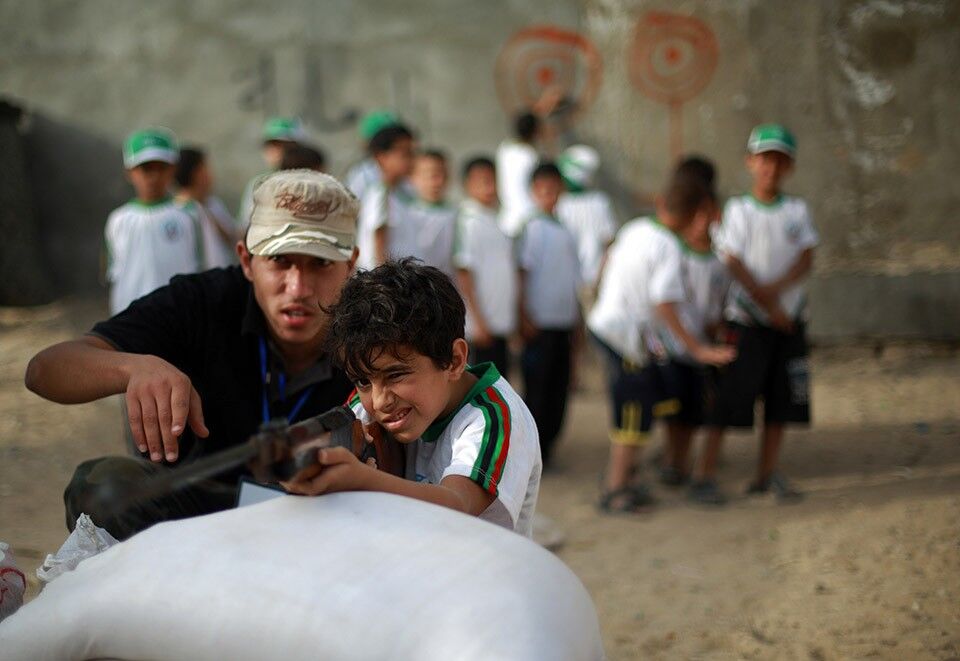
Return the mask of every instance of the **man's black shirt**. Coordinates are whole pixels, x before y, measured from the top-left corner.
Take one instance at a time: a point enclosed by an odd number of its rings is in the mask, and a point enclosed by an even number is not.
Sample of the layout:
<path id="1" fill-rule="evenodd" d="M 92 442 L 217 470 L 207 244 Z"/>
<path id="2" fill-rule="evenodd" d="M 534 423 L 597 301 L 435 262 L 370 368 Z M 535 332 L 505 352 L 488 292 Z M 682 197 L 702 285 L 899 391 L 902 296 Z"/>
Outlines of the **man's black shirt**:
<path id="1" fill-rule="evenodd" d="M 266 336 L 266 321 L 254 297 L 252 287 L 238 266 L 195 274 L 174 277 L 169 284 L 134 302 L 123 312 L 94 326 L 91 334 L 103 339 L 120 351 L 154 355 L 167 361 L 187 375 L 201 398 L 204 420 L 210 434 L 206 439 L 196 438 L 188 426 L 181 436 L 178 463 L 187 462 L 245 441 L 261 425 L 264 388 L 260 357 L 261 339 L 267 347 L 268 378 L 267 395 L 271 417 L 287 416 L 304 392 L 310 391 L 294 421 L 302 420 L 344 403 L 353 388 L 345 374 L 325 358 L 286 384 L 285 394 L 277 389 L 282 362 Z M 220 476 L 223 480 L 233 484 L 242 470 Z"/>

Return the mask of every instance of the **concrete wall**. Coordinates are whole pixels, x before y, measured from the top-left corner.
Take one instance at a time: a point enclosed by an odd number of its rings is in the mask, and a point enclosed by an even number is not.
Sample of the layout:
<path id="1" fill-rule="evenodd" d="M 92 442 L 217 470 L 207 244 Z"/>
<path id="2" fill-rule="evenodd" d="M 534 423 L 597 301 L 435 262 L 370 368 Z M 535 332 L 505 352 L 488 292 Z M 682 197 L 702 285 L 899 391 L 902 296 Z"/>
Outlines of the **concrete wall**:
<path id="1" fill-rule="evenodd" d="M 583 29 L 603 50 L 607 82 L 628 80 L 635 29 L 652 12 L 672 12 L 694 17 L 707 26 L 716 39 L 716 69 L 703 90 L 679 108 L 683 150 L 705 153 L 719 162 L 722 191 L 735 194 L 750 185 L 741 161 L 747 134 L 755 123 L 777 121 L 789 125 L 799 137 L 797 170 L 786 188 L 809 199 L 824 243 L 818 251 L 812 293 L 813 333 L 825 339 L 874 335 L 960 337 L 960 223 L 954 222 L 960 202 L 960 112 L 960 78 L 955 69 L 960 57 L 960 3 L 944 1 L 678 2 L 606 0 L 585 3 Z M 582 128 L 587 139 L 599 144 L 616 171 L 643 190 L 655 190 L 664 175 L 671 131 L 670 107 L 628 84 L 606 84 Z M 664 86 L 694 74 L 661 66 Z M 690 33 L 678 22 L 672 34 L 684 37 Z"/>
<path id="2" fill-rule="evenodd" d="M 109 0 L 83 2 L 8 0 L 0 5 L 0 93 L 14 96 L 38 115 L 33 134 L 35 176 L 58 169 L 37 214 L 58 263 L 91 275 L 105 211 L 125 197 L 118 146 L 129 129 L 148 124 L 170 125 L 183 140 L 209 146 L 225 198 L 234 201 L 248 178 L 259 171 L 258 130 L 265 113 L 300 113 L 340 173 L 360 154 L 352 114 L 384 106 L 395 107 L 419 128 L 424 144 L 445 146 L 458 159 L 477 150 L 492 151 L 510 124 L 494 80 L 509 94 L 570 74 L 571 96 L 583 103 L 566 136 L 594 143 L 604 156 L 604 181 L 615 194 L 624 219 L 648 206 L 677 150 L 702 152 L 718 161 L 723 193 L 740 192 L 749 185 L 741 161 L 749 127 L 760 121 L 783 121 L 797 133 L 801 152 L 788 190 L 810 199 L 823 238 L 812 288 L 813 332 L 824 339 L 876 336 L 959 337 L 960 333 L 960 226 L 952 220 L 960 203 L 957 56 L 960 52 L 960 4 L 946 0 L 843 0 L 799 3 L 788 0 L 569 0 L 554 3 L 423 0 L 402 3 L 293 0 L 137 3 Z M 524 28 L 548 24 L 580 34 L 574 45 L 555 33 L 526 35 L 522 44 L 507 41 Z M 92 287 L 95 276 L 71 278 L 71 285 Z M 588 51 L 595 52 L 597 65 L 590 69 Z"/>

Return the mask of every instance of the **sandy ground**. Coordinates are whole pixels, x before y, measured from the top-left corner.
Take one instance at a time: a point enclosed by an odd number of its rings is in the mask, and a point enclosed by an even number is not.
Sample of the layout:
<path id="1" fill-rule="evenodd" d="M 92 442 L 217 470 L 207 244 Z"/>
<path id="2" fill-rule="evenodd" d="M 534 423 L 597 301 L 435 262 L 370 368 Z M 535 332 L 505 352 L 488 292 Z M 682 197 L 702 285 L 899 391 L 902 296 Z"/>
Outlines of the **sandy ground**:
<path id="1" fill-rule="evenodd" d="M 539 510 L 553 518 L 567 536 L 558 555 L 580 576 L 595 600 L 610 659 L 671 659 L 960 659 L 960 356 L 948 347 L 904 346 L 820 349 L 813 355 L 815 424 L 810 430 L 790 431 L 781 466 L 808 497 L 793 507 L 741 496 L 755 462 L 756 442 L 749 434 L 729 438 L 720 481 L 733 502 L 718 511 L 690 507 L 681 492 L 657 488 L 660 506 L 647 516 L 605 517 L 596 513 L 597 481 L 606 455 L 606 405 L 598 372 L 588 366 L 573 401 L 554 469 L 545 476 Z M 65 538 L 61 494 L 75 464 L 86 458 L 122 451 L 118 404 L 112 400 L 68 408 L 44 402 L 22 388 L 26 360 L 39 348 L 84 331 L 102 312 L 98 305 L 73 301 L 30 310 L 0 309 L 0 539 L 12 544 L 24 569 L 31 572 Z"/>

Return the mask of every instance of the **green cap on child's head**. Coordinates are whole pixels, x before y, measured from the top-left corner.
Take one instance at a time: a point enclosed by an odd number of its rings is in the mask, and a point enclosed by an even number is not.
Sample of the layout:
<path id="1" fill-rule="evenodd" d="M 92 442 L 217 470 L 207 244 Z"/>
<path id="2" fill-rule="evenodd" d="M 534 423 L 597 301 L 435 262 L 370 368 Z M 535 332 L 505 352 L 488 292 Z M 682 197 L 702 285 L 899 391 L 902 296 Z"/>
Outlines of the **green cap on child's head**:
<path id="1" fill-rule="evenodd" d="M 382 129 L 399 124 L 401 119 L 392 111 L 382 109 L 369 112 L 362 117 L 359 123 L 359 134 L 363 140 L 368 141 L 377 133 Z"/>
<path id="2" fill-rule="evenodd" d="M 158 161 L 173 164 L 178 162 L 179 150 L 175 135 L 168 129 L 160 127 L 134 131 L 126 139 L 123 146 L 123 155 L 124 165 L 128 170 L 147 162 Z"/>
<path id="3" fill-rule="evenodd" d="M 557 165 L 567 187 L 573 190 L 581 190 L 591 185 L 600 164 L 599 154 L 590 146 L 579 144 L 568 148 L 557 158 Z"/>
<path id="4" fill-rule="evenodd" d="M 262 138 L 264 142 L 276 141 L 295 142 L 299 142 L 306 139 L 306 133 L 300 119 L 296 117 L 271 117 L 265 123 L 263 129 Z"/>
<path id="5" fill-rule="evenodd" d="M 755 154 L 771 151 L 775 151 L 785 154 L 794 159 L 796 152 L 796 142 L 790 131 L 783 126 L 778 124 L 757 125 L 751 132 L 748 141 L 748 153 Z"/>

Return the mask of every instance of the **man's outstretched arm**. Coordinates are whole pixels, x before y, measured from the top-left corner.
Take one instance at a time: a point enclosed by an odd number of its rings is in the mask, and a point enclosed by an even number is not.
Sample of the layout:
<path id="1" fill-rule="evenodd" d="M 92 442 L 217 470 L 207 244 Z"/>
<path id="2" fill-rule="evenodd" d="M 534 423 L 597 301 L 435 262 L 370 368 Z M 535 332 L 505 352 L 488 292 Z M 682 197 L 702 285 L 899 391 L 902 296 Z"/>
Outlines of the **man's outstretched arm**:
<path id="1" fill-rule="evenodd" d="M 85 336 L 78 339 L 59 343 L 42 350 L 32 358 L 27 367 L 24 383 L 28 389 L 42 397 L 58 403 L 71 404 L 90 402 L 110 395 L 124 393 L 129 379 L 130 363 L 142 357 L 117 351 L 103 339 L 93 336 Z"/>
<path id="2" fill-rule="evenodd" d="M 152 461 L 176 461 L 178 449 L 177 440 L 188 423 L 196 435 L 204 438 L 209 433 L 204 424 L 200 397 L 187 376 L 168 362 L 155 356 L 135 354 L 118 351 L 103 339 L 93 336 L 56 344 L 38 353 L 29 363 L 25 375 L 25 386 L 40 396 L 55 402 L 69 404 L 90 402 L 110 395 L 125 393 L 131 431 L 140 451 L 149 452 Z"/>

